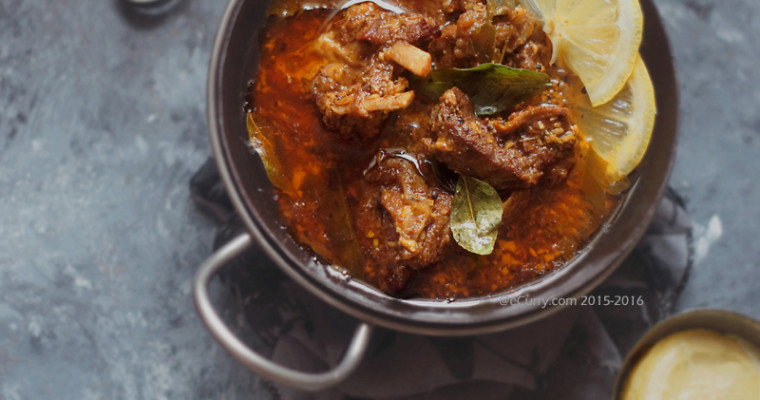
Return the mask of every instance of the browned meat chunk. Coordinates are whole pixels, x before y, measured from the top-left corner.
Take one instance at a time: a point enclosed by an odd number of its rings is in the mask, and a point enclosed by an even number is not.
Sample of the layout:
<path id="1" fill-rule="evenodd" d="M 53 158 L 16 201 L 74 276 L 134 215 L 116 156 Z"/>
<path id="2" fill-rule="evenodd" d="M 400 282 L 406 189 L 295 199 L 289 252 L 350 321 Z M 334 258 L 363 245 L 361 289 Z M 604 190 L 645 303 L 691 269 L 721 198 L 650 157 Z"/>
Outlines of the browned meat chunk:
<path id="1" fill-rule="evenodd" d="M 381 9 L 370 2 L 348 7 L 317 41 L 317 47 L 331 62 L 323 67 L 312 81 L 311 90 L 327 128 L 347 138 L 357 136 L 363 139 L 372 139 L 378 136 L 385 121 L 391 112 L 406 108 L 414 100 L 414 92 L 408 90 L 408 80 L 399 76 L 402 70 L 399 66 L 421 75 L 426 75 L 430 70 L 432 60 L 430 54 L 410 44 L 429 37 L 437 32 L 437 26 L 431 19 L 415 14 L 397 14 Z"/>
<path id="2" fill-rule="evenodd" d="M 541 72 L 545 72 L 551 61 L 552 49 L 551 43 L 543 31 L 537 29 L 530 38 L 530 39 L 519 46 L 513 52 L 507 53 L 503 61 L 504 64 L 514 68 L 522 68 Z"/>
<path id="3" fill-rule="evenodd" d="M 473 67 L 481 63 L 491 61 L 491 57 L 493 48 L 494 28 L 485 5 L 480 3 L 469 3 L 464 7 L 468 10 L 461 14 L 455 23 L 444 25 L 441 29 L 441 36 L 430 43 L 429 50 L 437 61 L 436 64 L 437 68 L 454 67 Z"/>
<path id="4" fill-rule="evenodd" d="M 543 71 L 549 66 L 552 50 L 551 44 L 535 18 L 523 6 L 512 10 L 504 10 L 502 14 L 494 18 L 496 29 L 496 36 L 495 45 L 501 62 L 512 67 Z"/>
<path id="5" fill-rule="evenodd" d="M 474 113 L 469 98 L 456 87 L 444 93 L 431 115 L 431 124 L 436 140 L 429 140 L 429 147 L 435 157 L 460 173 L 481 179 L 498 189 L 512 189 L 525 188 L 536 184 L 542 179 L 550 183 L 563 180 L 574 163 L 574 147 L 576 136 L 568 119 L 567 109 L 551 105 L 533 106 L 512 114 L 508 120 L 481 121 Z"/>
<path id="6" fill-rule="evenodd" d="M 407 107 L 414 98 L 414 93 L 405 91 L 409 82 L 404 78 L 394 78 L 394 65 L 380 61 L 378 57 L 373 57 L 366 67 L 362 69 L 353 68 L 342 63 L 332 63 L 324 66 L 312 82 L 312 92 L 323 117 L 323 121 L 327 128 L 336 132 L 345 138 L 357 133 L 360 137 L 372 139 L 377 136 L 389 112 Z"/>
<path id="7" fill-rule="evenodd" d="M 383 291 L 390 292 L 400 292 L 413 272 L 437 261 L 450 240 L 449 219 L 451 208 L 452 196 L 439 188 L 428 184 L 420 173 L 416 164 L 408 160 L 408 154 L 403 158 L 381 152 L 375 159 L 375 164 L 367 173 L 362 189 L 362 198 L 359 208 L 358 228 L 360 240 L 364 242 L 363 249 L 376 261 L 380 269 L 376 271 L 378 283 Z"/>
<path id="8" fill-rule="evenodd" d="M 365 2 L 353 6 L 344 11 L 340 18 L 332 24 L 331 29 L 339 33 L 340 40 L 345 43 L 356 41 L 364 41 L 379 45 L 386 45 L 401 41 L 409 43 L 415 43 L 423 39 L 428 38 L 435 34 L 438 29 L 437 24 L 430 18 L 417 14 L 410 13 L 404 14 L 398 14 L 382 9 L 370 2 Z"/>
<path id="9" fill-rule="evenodd" d="M 546 46 L 548 42 L 534 17 L 523 8 L 511 9 L 505 6 L 491 11 L 488 6 L 476 1 L 468 1 L 460 2 L 454 1 L 443 4 L 451 9 L 463 11 L 455 22 L 441 27 L 441 36 L 431 41 L 429 48 L 435 59 L 437 68 L 458 67 L 463 68 L 474 67 L 481 63 L 490 62 L 501 62 L 514 67 L 536 70 L 538 65 L 547 65 L 548 59 L 544 60 Z M 551 57 L 551 48 L 549 44 L 548 56 Z"/>

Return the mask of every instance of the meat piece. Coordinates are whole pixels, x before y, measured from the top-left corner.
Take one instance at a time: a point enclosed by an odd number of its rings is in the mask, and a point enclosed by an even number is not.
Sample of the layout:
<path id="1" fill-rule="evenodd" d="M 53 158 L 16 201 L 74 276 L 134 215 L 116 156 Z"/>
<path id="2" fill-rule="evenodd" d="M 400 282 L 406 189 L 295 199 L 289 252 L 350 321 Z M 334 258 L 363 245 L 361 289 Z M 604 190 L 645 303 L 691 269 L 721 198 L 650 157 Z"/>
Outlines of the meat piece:
<path id="1" fill-rule="evenodd" d="M 552 44 L 548 38 L 542 30 L 536 30 L 528 41 L 516 48 L 514 52 L 506 54 L 503 61 L 504 64 L 514 68 L 522 68 L 541 72 L 545 72 L 546 68 L 550 65 L 552 53 Z"/>
<path id="2" fill-rule="evenodd" d="M 364 139 L 373 139 L 378 135 L 389 112 L 409 106 L 414 96 L 413 92 L 406 92 L 408 81 L 402 77 L 395 78 L 394 66 L 375 56 L 363 68 L 355 68 L 347 64 L 337 62 L 328 64 L 322 68 L 312 82 L 311 91 L 322 114 L 324 124 L 329 129 L 338 133 L 345 138 L 357 134 Z"/>
<path id="3" fill-rule="evenodd" d="M 431 19 L 422 15 L 413 13 L 398 14 L 385 10 L 370 2 L 365 2 L 350 7 L 342 13 L 338 20 L 332 23 L 330 29 L 340 33 L 341 41 L 345 43 L 356 41 L 364 41 L 378 45 L 386 45 L 401 41 L 409 43 L 416 43 L 437 33 L 438 28 L 436 23 Z"/>
<path id="4" fill-rule="evenodd" d="M 418 170 L 415 164 L 406 159 L 393 156 L 379 156 L 382 158 L 374 169 L 368 175 L 368 180 L 379 184 L 381 188 L 380 204 L 391 219 L 400 245 L 397 261 L 416 269 L 435 262 L 441 250 L 449 241 L 450 237 L 448 228 L 449 216 L 451 209 L 452 196 L 438 188 L 429 186 Z"/>
<path id="5" fill-rule="evenodd" d="M 502 62 L 510 66 L 535 70 L 540 70 L 547 65 L 551 56 L 551 46 L 544 33 L 539 27 L 538 21 L 523 6 L 512 9 L 505 7 L 498 8 L 493 16 L 486 5 L 476 1 L 444 1 L 444 10 L 462 11 L 455 23 L 444 25 L 441 29 L 441 35 L 430 43 L 428 50 L 432 53 L 438 68 L 455 67 L 465 68 L 474 67 L 481 63 L 490 62 Z"/>
<path id="6" fill-rule="evenodd" d="M 497 189 L 510 190 L 525 188 L 535 185 L 541 180 L 551 183 L 563 180 L 574 163 L 574 149 L 576 134 L 568 119 L 566 108 L 549 105 L 533 106 L 512 114 L 508 120 L 482 121 L 474 114 L 469 98 L 456 87 L 443 94 L 431 115 L 431 127 L 436 140 L 428 140 L 428 147 L 434 156 L 458 172 L 486 181 Z"/>
<path id="7" fill-rule="evenodd" d="M 536 121 L 544 119 L 551 119 L 554 117 L 560 117 L 567 118 L 568 112 L 567 108 L 546 104 L 530 106 L 518 112 L 512 114 L 506 121 L 500 118 L 487 121 L 488 123 L 496 132 L 498 136 L 512 135 L 519 129 Z"/>
<path id="8" fill-rule="evenodd" d="M 400 76 L 402 70 L 396 63 L 418 74 L 428 74 L 431 64 L 430 55 L 410 44 L 429 37 L 437 32 L 436 24 L 430 19 L 417 14 L 397 14 L 382 9 L 371 3 L 363 3 L 347 8 L 317 41 L 315 47 L 331 62 L 323 67 L 311 82 L 311 92 L 321 113 L 326 127 L 346 138 L 358 137 L 364 140 L 371 140 L 378 136 L 385 121 L 391 112 L 405 108 L 412 102 L 415 93 L 407 91 L 408 80 Z"/>
<path id="9" fill-rule="evenodd" d="M 487 7 L 481 3 L 474 2 L 465 4 L 466 11 L 460 15 L 455 24 L 447 24 L 442 27 L 440 37 L 431 41 L 428 49 L 435 59 L 437 68 L 456 67 L 473 67 L 481 63 L 490 61 L 493 50 L 495 29 L 488 14 Z"/>
<path id="10" fill-rule="evenodd" d="M 521 6 L 514 9 L 503 10 L 503 14 L 494 17 L 494 23 L 496 28 L 495 47 L 498 51 L 499 61 L 516 68 L 523 68 L 533 70 L 543 70 L 539 66 L 543 67 L 548 66 L 549 59 L 529 59 L 527 50 L 537 50 L 532 53 L 536 57 L 541 57 L 545 55 L 544 49 L 537 47 L 547 44 L 546 36 L 534 16 Z M 551 48 L 549 44 L 548 57 L 551 58 Z"/>
<path id="11" fill-rule="evenodd" d="M 361 43 L 355 42 L 345 44 L 340 42 L 334 31 L 329 31 L 319 36 L 315 43 L 315 50 L 323 55 L 332 63 L 342 63 L 355 68 L 361 67 L 361 59 L 363 47 Z"/>
<path id="12" fill-rule="evenodd" d="M 435 186 L 430 186 L 419 172 L 417 165 L 409 160 L 409 155 L 399 157 L 382 152 L 375 157 L 375 163 L 367 172 L 363 185 L 357 223 L 363 250 L 381 267 L 376 272 L 378 283 L 384 291 L 393 293 L 401 290 L 414 271 L 436 262 L 450 241 L 449 217 L 451 211 L 452 195 Z"/>

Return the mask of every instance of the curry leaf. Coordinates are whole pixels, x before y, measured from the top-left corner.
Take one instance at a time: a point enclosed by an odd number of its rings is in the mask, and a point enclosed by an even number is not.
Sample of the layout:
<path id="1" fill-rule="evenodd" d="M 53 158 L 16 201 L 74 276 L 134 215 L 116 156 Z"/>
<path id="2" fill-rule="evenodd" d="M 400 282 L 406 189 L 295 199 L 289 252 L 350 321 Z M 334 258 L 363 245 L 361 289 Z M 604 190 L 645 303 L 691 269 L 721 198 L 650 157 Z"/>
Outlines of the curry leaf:
<path id="1" fill-rule="evenodd" d="M 254 119 L 253 114 L 248 112 L 246 120 L 250 143 L 254 151 L 259 154 L 269 179 L 276 188 L 283 190 L 291 190 L 291 181 L 286 177 L 276 151 L 275 145 L 271 139 L 272 137 L 271 132 L 266 131 L 261 129 Z"/>
<path id="2" fill-rule="evenodd" d="M 503 213 L 502 202 L 496 190 L 484 181 L 460 175 L 453 201 L 450 223 L 450 227 L 454 238 L 461 247 L 475 254 L 486 255 L 493 251 Z"/>
<path id="3" fill-rule="evenodd" d="M 480 27 L 480 29 L 472 35 L 472 42 L 478 62 L 488 63 L 494 60 L 496 36 L 496 28 L 493 23 L 489 20 Z"/>
<path id="4" fill-rule="evenodd" d="M 486 63 L 470 69 L 449 68 L 432 71 L 427 78 L 415 79 L 416 89 L 430 98 L 436 100 L 447 90 L 453 87 L 457 87 L 469 96 L 476 115 L 490 115 L 510 108 L 540 93 L 550 85 L 550 78 L 547 74 L 524 69 L 512 68 L 504 65 L 492 63 Z"/>

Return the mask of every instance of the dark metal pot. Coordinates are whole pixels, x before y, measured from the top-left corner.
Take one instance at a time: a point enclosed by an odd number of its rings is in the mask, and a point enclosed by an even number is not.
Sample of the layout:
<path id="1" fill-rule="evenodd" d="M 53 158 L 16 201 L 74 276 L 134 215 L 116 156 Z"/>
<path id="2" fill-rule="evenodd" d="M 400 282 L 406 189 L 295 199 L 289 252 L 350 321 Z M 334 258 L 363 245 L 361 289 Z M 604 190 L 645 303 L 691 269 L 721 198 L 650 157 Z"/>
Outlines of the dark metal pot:
<path id="1" fill-rule="evenodd" d="M 267 1 L 253 0 L 231 0 L 218 31 L 211 59 L 208 84 L 208 117 L 214 156 L 232 202 L 249 230 L 212 255 L 199 269 L 194 286 L 194 295 L 199 314 L 217 340 L 236 358 L 253 371 L 272 380 L 304 389 L 317 390 L 339 383 L 357 366 L 367 346 L 373 325 L 423 335 L 473 335 L 509 329 L 544 317 L 560 309 L 522 303 L 511 305 L 510 298 L 565 298 L 583 296 L 610 275 L 634 247 L 647 228 L 665 189 L 674 158 L 678 117 L 678 94 L 671 52 L 661 21 L 651 0 L 642 0 L 645 17 L 645 31 L 641 52 L 654 81 L 658 110 L 654 134 L 647 153 L 638 170 L 639 178 L 614 214 L 580 254 L 565 266 L 537 281 L 512 291 L 483 297 L 446 302 L 427 300 L 404 300 L 391 297 L 360 281 L 347 279 L 329 267 L 314 261 L 314 254 L 292 239 L 277 220 L 278 209 L 273 190 L 259 157 L 250 152 L 243 104 L 248 81 L 254 76 L 258 61 L 258 32 L 265 25 Z M 359 325 L 343 360 L 334 370 L 318 375 L 301 373 L 278 366 L 251 351 L 228 329 L 214 311 L 207 293 L 208 282 L 224 264 L 252 246 L 258 246 L 293 279 L 323 301 L 358 319 Z"/>

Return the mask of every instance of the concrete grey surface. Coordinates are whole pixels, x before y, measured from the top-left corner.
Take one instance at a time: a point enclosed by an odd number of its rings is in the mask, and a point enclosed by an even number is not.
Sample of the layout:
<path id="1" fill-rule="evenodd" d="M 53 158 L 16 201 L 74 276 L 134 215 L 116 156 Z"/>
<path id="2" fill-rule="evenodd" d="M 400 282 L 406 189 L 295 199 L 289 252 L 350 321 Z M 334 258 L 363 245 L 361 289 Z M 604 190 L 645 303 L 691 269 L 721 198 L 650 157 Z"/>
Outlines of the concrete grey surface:
<path id="1" fill-rule="evenodd" d="M 228 358 L 209 336 L 197 318 L 190 299 L 191 278 L 198 264 L 210 253 L 214 231 L 210 223 L 195 211 L 188 194 L 188 179 L 210 154 L 205 113 L 205 84 L 210 47 L 225 4 L 221 1 L 190 1 L 174 15 L 152 26 L 127 22 L 112 1 L 56 1 L 0 0 L 0 261 L 0 399 L 242 399 L 261 390 L 259 382 Z"/>
<path id="2" fill-rule="evenodd" d="M 731 309 L 760 319 L 760 209 L 757 205 L 760 198 L 760 187 L 757 183 L 757 175 L 760 171 L 760 86 L 760 54 L 756 38 L 760 35 L 760 1 L 715 2 L 710 0 L 687 0 L 669 1 L 657 0 L 674 48 L 681 93 L 681 123 L 677 162 L 670 184 L 685 197 L 695 225 L 696 262 L 689 282 L 678 304 L 679 308 L 709 307 Z"/>
<path id="3" fill-rule="evenodd" d="M 0 0 L 0 297 L 0 400 L 35 399 L 221 399 L 270 398 L 264 384 L 236 364 L 215 344 L 196 317 L 190 298 L 190 283 L 196 267 L 210 253 L 214 227 L 190 203 L 187 182 L 210 153 L 206 132 L 205 83 L 210 46 L 225 3 L 220 0 L 189 0 L 166 19 L 147 24 L 128 20 L 119 10 L 118 1 Z M 678 308 L 710 307 L 732 309 L 760 319 L 760 246 L 756 243 L 760 229 L 760 186 L 755 183 L 760 163 L 760 57 L 755 39 L 760 36 L 760 3 L 755 1 L 657 0 L 674 47 L 681 88 L 681 139 L 672 184 L 686 199 L 695 223 L 698 259 Z"/>

